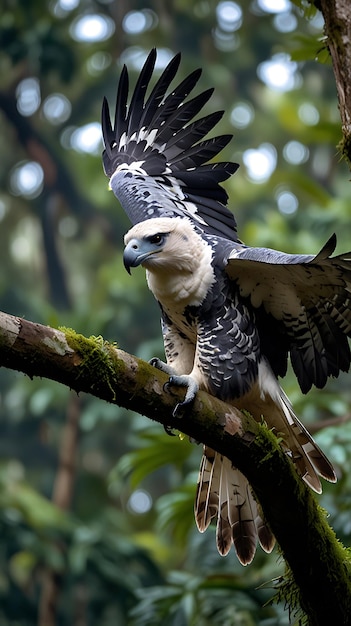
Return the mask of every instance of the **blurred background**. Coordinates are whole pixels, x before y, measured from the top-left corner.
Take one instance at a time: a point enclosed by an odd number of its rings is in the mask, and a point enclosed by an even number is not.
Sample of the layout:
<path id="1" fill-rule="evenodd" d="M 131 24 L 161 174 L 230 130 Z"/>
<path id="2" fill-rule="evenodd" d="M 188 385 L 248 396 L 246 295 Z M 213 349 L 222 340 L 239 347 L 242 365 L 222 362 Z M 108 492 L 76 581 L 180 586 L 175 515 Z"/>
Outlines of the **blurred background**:
<path id="1" fill-rule="evenodd" d="M 145 359 L 163 355 L 158 308 L 147 289 L 142 268 L 129 277 L 122 266 L 123 236 L 130 226 L 102 171 L 100 112 L 104 94 L 114 107 L 116 86 L 123 63 L 127 63 L 133 85 L 150 48 L 158 47 L 157 76 L 175 52 L 183 52 L 178 82 L 198 66 L 204 70 L 196 93 L 214 85 L 215 92 L 205 111 L 226 110 L 216 133 L 234 133 L 234 139 L 219 158 L 240 162 L 240 170 L 226 183 L 241 238 L 250 245 L 273 247 L 287 252 L 316 253 L 333 232 L 337 232 L 339 252 L 351 249 L 349 172 L 336 150 L 341 134 L 334 78 L 323 39 L 323 18 L 306 3 L 286 0 L 169 0 L 3 0 L 0 21 L 0 309 L 47 325 L 71 327 L 86 335 L 100 336 Z M 241 568 L 234 554 L 222 559 L 216 552 L 214 530 L 198 535 L 193 518 L 193 501 L 201 449 L 178 437 L 168 437 L 161 427 L 139 416 L 85 395 L 77 396 L 61 385 L 1 369 L 0 380 L 0 626 L 172 625 L 177 626 L 272 626 L 289 624 L 289 614 L 284 605 L 271 602 L 285 568 L 277 549 L 268 557 L 259 549 L 252 566 Z M 345 375 L 303 398 L 291 373 L 283 384 L 299 415 L 336 466 L 339 478 L 337 485 L 326 485 L 320 501 L 340 539 L 350 545 L 351 460 L 350 379 Z"/>

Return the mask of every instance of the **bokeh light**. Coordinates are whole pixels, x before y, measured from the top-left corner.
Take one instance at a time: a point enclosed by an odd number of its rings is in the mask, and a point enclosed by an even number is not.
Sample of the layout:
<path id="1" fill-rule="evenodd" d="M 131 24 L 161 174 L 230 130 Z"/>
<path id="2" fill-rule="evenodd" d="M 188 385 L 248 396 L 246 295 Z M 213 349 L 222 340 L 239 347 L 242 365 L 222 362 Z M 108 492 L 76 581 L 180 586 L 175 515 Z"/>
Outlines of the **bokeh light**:
<path id="1" fill-rule="evenodd" d="M 105 52 L 99 51 L 91 56 L 87 61 L 87 68 L 89 75 L 96 76 L 106 69 L 111 64 L 112 60 L 111 55 Z"/>
<path id="2" fill-rule="evenodd" d="M 296 195 L 289 190 L 278 188 L 275 194 L 276 201 L 280 212 L 285 215 L 290 215 L 294 214 L 297 210 L 299 205 L 298 199 L 297 199 Z"/>
<path id="3" fill-rule="evenodd" d="M 309 157 L 309 149 L 303 144 L 296 140 L 292 140 L 286 144 L 283 149 L 283 155 L 285 160 L 290 163 L 296 165 L 303 163 L 307 161 Z"/>
<path id="4" fill-rule="evenodd" d="M 248 149 L 243 154 L 243 161 L 247 170 L 247 174 L 251 181 L 258 183 L 266 182 L 276 168 L 277 160 L 277 153 L 275 147 L 271 144 L 265 143 L 260 145 L 258 149 Z"/>
<path id="5" fill-rule="evenodd" d="M 242 18 L 243 16 L 241 7 L 237 3 L 227 0 L 218 3 L 216 10 L 216 15 L 219 28 L 225 32 L 232 32 L 239 29 L 242 24 Z"/>
<path id="6" fill-rule="evenodd" d="M 122 26 L 123 30 L 127 33 L 133 35 L 141 34 L 142 33 L 153 28 L 157 25 L 158 19 L 157 15 L 149 9 L 146 9 L 141 11 L 131 11 L 127 13 L 123 19 Z"/>
<path id="7" fill-rule="evenodd" d="M 313 126 L 318 124 L 320 117 L 319 113 L 316 107 L 312 103 L 306 102 L 299 106 L 298 115 L 301 121 L 308 126 Z"/>
<path id="8" fill-rule="evenodd" d="M 280 13 L 288 11 L 292 6 L 290 0 L 257 0 L 257 4 L 261 10 L 267 13 Z"/>
<path id="9" fill-rule="evenodd" d="M 262 62 L 257 69 L 257 73 L 260 79 L 269 87 L 273 90 L 283 92 L 288 91 L 296 87 L 298 83 L 296 72 L 297 72 L 297 63 L 293 62 L 287 54 L 284 53 L 280 53 L 273 56 L 270 60 Z"/>
<path id="10" fill-rule="evenodd" d="M 113 34 L 115 30 L 115 25 L 113 20 L 107 16 L 98 14 L 91 14 L 89 15 L 85 15 L 74 20 L 70 29 L 70 34 L 74 40 L 82 42 L 100 42 L 109 39 Z"/>
<path id="11" fill-rule="evenodd" d="M 241 129 L 245 128 L 253 121 L 254 117 L 254 110 L 251 104 L 244 102 L 238 102 L 233 108 L 230 114 L 230 120 L 233 126 Z"/>
<path id="12" fill-rule="evenodd" d="M 297 18 L 293 13 L 289 12 L 285 12 L 283 13 L 279 13 L 274 16 L 273 22 L 274 26 L 278 32 L 287 33 L 292 32 L 297 29 L 298 23 Z"/>
<path id="13" fill-rule="evenodd" d="M 52 94 L 45 99 L 43 103 L 43 113 L 46 118 L 54 125 L 58 125 L 66 121 L 70 117 L 72 108 L 70 101 L 62 94 L 56 93 Z"/>
<path id="14" fill-rule="evenodd" d="M 102 132 L 100 123 L 94 122 L 85 125 L 74 130 L 70 134 L 70 147 L 77 151 L 82 153 L 99 154 L 101 151 Z"/>
<path id="15" fill-rule="evenodd" d="M 27 198 L 34 198 L 41 194 L 44 178 L 44 173 L 40 164 L 34 161 L 28 161 L 17 164 L 12 171 L 10 175 L 10 184 L 12 193 L 17 196 L 23 196 Z"/>
<path id="16" fill-rule="evenodd" d="M 120 57 L 120 63 L 128 65 L 128 67 L 137 71 L 141 70 L 149 53 L 149 50 L 146 50 L 138 46 L 130 46 L 124 50 Z M 167 48 L 157 47 L 157 56 L 155 65 L 155 69 L 159 70 L 163 70 L 173 57 L 173 52 Z"/>
<path id="17" fill-rule="evenodd" d="M 17 104 L 17 108 L 20 114 L 24 116 L 28 116 L 32 115 L 37 111 L 39 107 L 41 102 L 40 87 L 39 82 L 37 78 L 26 78 L 19 83 L 16 90 Z"/>
<path id="18" fill-rule="evenodd" d="M 128 501 L 128 507 L 133 513 L 138 514 L 145 514 L 151 509 L 152 505 L 152 499 L 150 494 L 146 491 L 142 489 L 136 489 L 131 495 Z"/>

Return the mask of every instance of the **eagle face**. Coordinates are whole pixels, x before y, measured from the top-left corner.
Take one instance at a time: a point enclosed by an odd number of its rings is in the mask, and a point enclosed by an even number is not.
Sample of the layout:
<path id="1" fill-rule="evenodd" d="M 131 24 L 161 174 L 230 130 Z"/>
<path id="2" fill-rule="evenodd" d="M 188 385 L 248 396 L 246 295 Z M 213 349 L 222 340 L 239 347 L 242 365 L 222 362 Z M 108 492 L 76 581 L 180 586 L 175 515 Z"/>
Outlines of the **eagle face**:
<path id="1" fill-rule="evenodd" d="M 160 304 L 168 308 L 173 303 L 182 303 L 184 307 L 191 304 L 197 306 L 203 301 L 214 280 L 214 273 L 212 264 L 213 252 L 211 247 L 196 230 L 188 218 L 156 218 L 143 221 L 134 226 L 125 236 L 124 264 L 129 274 L 131 267 L 143 266 L 147 271 L 148 286 Z"/>
<path id="2" fill-rule="evenodd" d="M 137 223 L 125 236 L 124 265 L 130 273 L 130 268 L 142 265 L 151 272 L 160 272 L 173 270 L 179 272 L 194 272 L 197 268 L 197 262 L 200 257 L 203 244 L 201 236 L 197 234 L 191 222 L 184 218 L 156 218 Z"/>
<path id="3" fill-rule="evenodd" d="M 125 249 L 123 257 L 124 265 L 130 275 L 130 267 L 136 267 L 142 264 L 146 266 L 150 265 L 152 266 L 154 260 L 153 256 L 162 253 L 166 240 L 170 233 L 157 232 L 157 233 L 141 237 L 133 237 L 128 243 Z"/>

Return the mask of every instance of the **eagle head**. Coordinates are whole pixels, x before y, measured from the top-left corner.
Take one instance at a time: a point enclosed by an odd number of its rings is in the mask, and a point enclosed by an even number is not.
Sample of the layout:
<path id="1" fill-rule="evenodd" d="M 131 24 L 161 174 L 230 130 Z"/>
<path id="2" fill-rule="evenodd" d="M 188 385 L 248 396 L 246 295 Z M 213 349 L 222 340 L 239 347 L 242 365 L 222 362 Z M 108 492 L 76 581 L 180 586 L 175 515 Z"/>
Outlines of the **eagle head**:
<path id="1" fill-rule="evenodd" d="M 196 258 L 201 249 L 203 242 L 201 236 L 197 234 L 189 219 L 180 218 L 157 218 L 146 220 L 137 224 L 124 237 L 125 247 L 123 258 L 126 270 L 130 273 L 130 268 L 141 265 L 151 272 L 165 271 L 193 271 Z"/>

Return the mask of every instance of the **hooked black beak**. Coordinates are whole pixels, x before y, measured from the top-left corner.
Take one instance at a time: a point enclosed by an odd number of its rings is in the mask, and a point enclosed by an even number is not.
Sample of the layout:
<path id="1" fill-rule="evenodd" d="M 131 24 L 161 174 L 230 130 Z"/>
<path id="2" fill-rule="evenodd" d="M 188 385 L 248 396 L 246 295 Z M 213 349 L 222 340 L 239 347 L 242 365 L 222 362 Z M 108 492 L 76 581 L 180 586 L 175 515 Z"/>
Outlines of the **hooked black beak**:
<path id="1" fill-rule="evenodd" d="M 124 266 L 128 273 L 131 274 L 130 268 L 139 266 L 150 256 L 160 251 L 159 247 L 147 240 L 134 238 L 135 239 L 130 240 L 126 246 L 124 251 L 123 258 Z"/>

